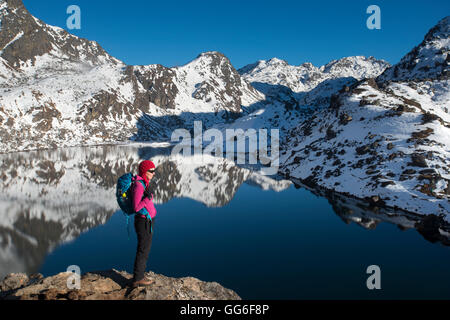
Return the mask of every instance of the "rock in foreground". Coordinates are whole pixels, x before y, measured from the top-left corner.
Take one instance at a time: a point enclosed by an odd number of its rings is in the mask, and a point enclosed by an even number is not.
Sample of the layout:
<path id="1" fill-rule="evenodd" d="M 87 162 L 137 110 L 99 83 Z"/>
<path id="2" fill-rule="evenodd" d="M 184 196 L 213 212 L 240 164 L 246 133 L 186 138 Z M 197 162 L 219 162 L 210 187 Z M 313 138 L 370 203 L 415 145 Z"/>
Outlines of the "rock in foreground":
<path id="1" fill-rule="evenodd" d="M 215 282 L 205 282 L 192 277 L 172 278 L 150 272 L 145 275 L 154 283 L 147 287 L 131 288 L 131 282 L 132 276 L 126 272 L 114 270 L 91 272 L 81 276 L 80 289 L 68 289 L 67 284 L 68 278 L 74 274 L 65 272 L 44 279 L 41 274 L 29 276 L 20 273 L 7 275 L 0 284 L 0 299 L 13 300 L 242 300 L 233 290 L 227 289 Z"/>

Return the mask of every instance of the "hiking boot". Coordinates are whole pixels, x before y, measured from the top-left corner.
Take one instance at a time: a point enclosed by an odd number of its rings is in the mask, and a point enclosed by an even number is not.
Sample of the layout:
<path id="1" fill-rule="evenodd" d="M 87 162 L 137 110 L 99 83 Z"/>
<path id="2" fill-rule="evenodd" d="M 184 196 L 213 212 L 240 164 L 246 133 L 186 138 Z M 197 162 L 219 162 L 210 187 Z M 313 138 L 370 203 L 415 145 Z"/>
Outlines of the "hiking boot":
<path id="1" fill-rule="evenodd" d="M 133 281 L 132 286 L 133 287 L 149 286 L 149 285 L 153 284 L 153 281 L 146 278 L 142 278 L 144 279 L 137 281 Z"/>

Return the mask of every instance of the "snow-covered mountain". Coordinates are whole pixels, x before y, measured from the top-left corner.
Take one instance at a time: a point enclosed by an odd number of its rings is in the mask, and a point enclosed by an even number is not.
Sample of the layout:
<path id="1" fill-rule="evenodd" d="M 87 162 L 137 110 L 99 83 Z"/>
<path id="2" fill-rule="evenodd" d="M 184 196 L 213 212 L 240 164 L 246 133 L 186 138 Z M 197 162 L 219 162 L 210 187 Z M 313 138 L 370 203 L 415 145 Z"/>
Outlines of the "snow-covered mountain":
<path id="1" fill-rule="evenodd" d="M 288 133 L 300 123 L 310 118 L 311 114 L 319 109 L 327 107 L 331 100 L 332 95 L 336 93 L 345 85 L 349 86 L 362 79 L 379 76 L 389 65 L 387 62 L 370 57 L 354 56 L 332 61 L 324 66 L 316 67 L 310 63 L 304 63 L 299 66 L 289 65 L 286 61 L 275 58 L 268 60 L 262 60 L 244 67 L 238 70 L 242 77 L 256 89 L 264 94 L 266 99 L 247 109 L 247 114 L 237 119 L 231 124 L 219 124 L 214 126 L 224 132 L 228 129 L 276 129 L 280 130 L 279 138 L 283 141 Z"/>
<path id="2" fill-rule="evenodd" d="M 31 15 L 23 5 L 21 0 L 0 0 L 0 131 L 0 145 L 5 152 L 79 145 L 97 144 L 129 140 L 163 141 L 169 138 L 175 128 L 192 129 L 194 120 L 202 120 L 205 129 L 214 126 L 222 129 L 239 117 L 233 126 L 238 129 L 243 123 L 256 125 L 255 129 L 266 127 L 280 127 L 282 134 L 305 118 L 312 110 L 300 106 L 316 106 L 328 103 L 331 95 L 345 84 L 349 84 L 361 78 L 377 76 L 388 66 L 386 62 L 369 57 L 351 57 L 333 61 L 319 68 L 307 63 L 297 66 L 290 66 L 285 62 L 275 58 L 268 61 L 260 61 L 236 71 L 228 59 L 220 52 L 205 52 L 184 66 L 169 68 L 158 64 L 145 66 L 128 66 L 103 50 L 98 43 L 76 37 L 57 27 L 50 26 Z"/>
<path id="3" fill-rule="evenodd" d="M 297 100 L 297 104 L 302 105 L 319 105 L 325 103 L 324 99 L 328 98 L 345 84 L 349 85 L 357 80 L 376 77 L 383 72 L 386 68 L 390 66 L 386 61 L 378 60 L 373 57 L 353 56 L 355 57 L 346 57 L 338 60 L 334 60 L 327 64 L 320 67 L 316 67 L 310 63 L 304 63 L 298 66 L 289 65 L 286 61 L 275 58 L 268 60 L 261 60 L 253 64 L 244 67 L 238 70 L 241 75 L 257 89 L 263 92 L 270 97 L 276 97 L 280 95 L 280 88 L 284 88 L 284 94 L 288 93 Z"/>
<path id="4" fill-rule="evenodd" d="M 21 0 L 0 0 L 0 145 L 3 152 L 121 141 L 129 140 L 160 140 L 169 137 L 173 128 L 190 127 L 194 119 L 203 119 L 206 126 L 211 118 L 216 122 L 229 120 L 231 113 L 240 113 L 242 106 L 248 106 L 261 100 L 265 97 L 241 78 L 228 59 L 218 52 L 206 52 L 183 67 L 167 68 L 159 65 L 143 66 L 128 66 L 108 54 L 96 42 L 79 38 L 58 27 L 49 26 L 31 15 L 23 5 Z"/>
<path id="5" fill-rule="evenodd" d="M 319 110 L 289 133 L 281 155 L 281 171 L 287 175 L 300 179 L 305 183 L 366 199 L 374 205 L 385 205 L 423 214 L 440 215 L 450 222 L 450 84 L 448 71 L 450 43 L 450 18 L 446 17 L 427 33 L 423 42 L 406 55 L 399 63 L 389 68 L 375 79 L 365 79 L 344 87 L 332 97 L 328 108 Z"/>
<path id="6" fill-rule="evenodd" d="M 160 65 L 140 66 L 132 67 L 144 87 L 148 89 L 154 103 L 163 108 L 174 109 L 179 116 L 182 112 L 195 113 L 203 112 L 208 113 L 212 112 L 217 113 L 223 109 L 239 114 L 242 105 L 247 106 L 264 98 L 264 96 L 243 80 L 239 74 L 234 68 L 228 58 L 219 52 L 207 52 L 201 54 L 191 62 L 183 66 L 171 68 L 166 68 Z"/>
<path id="7" fill-rule="evenodd" d="M 376 59 L 372 57 L 355 56 L 353 57 L 346 57 L 338 60 L 334 60 L 327 64 L 320 67 L 316 67 L 310 63 L 304 63 L 298 66 L 289 65 L 287 61 L 276 58 L 268 60 L 261 60 L 253 64 L 244 67 L 238 70 L 245 79 L 251 83 L 264 83 L 274 85 L 281 85 L 289 88 L 294 92 L 306 92 L 313 89 L 322 82 L 329 79 L 352 77 L 356 79 L 368 78 L 376 76 L 385 70 L 390 65 L 385 61 Z"/>
<path id="8" fill-rule="evenodd" d="M 280 192 L 292 184 L 287 180 L 276 180 L 237 166 L 233 162 L 226 159 L 205 156 L 204 162 L 179 156 L 170 156 L 170 146 L 164 145 L 133 144 L 125 146 L 80 147 L 5 154 L 0 155 L 0 187 L 2 191 L 0 198 L 0 277 L 11 272 L 35 272 L 47 254 L 57 246 L 75 239 L 82 233 L 96 226 L 104 224 L 118 209 L 115 194 L 117 177 L 127 172 L 136 172 L 139 160 L 151 158 L 159 168 L 153 182 L 156 207 L 175 198 L 189 198 L 202 203 L 209 207 L 221 207 L 230 202 L 241 185 L 246 182 L 265 190 L 270 189 Z"/>

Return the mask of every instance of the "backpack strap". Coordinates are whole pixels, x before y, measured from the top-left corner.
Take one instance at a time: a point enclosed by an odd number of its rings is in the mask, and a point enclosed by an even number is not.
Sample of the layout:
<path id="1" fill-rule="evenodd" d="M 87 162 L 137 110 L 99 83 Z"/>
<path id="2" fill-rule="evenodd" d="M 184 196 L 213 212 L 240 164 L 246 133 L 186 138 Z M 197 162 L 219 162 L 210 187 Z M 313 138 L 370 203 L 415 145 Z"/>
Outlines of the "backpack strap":
<path id="1" fill-rule="evenodd" d="M 146 186 L 144 181 L 142 180 L 136 180 L 140 182 L 141 182 L 144 188 L 145 191 Z"/>
<path id="2" fill-rule="evenodd" d="M 154 233 L 152 232 L 153 226 L 152 219 L 150 215 L 147 210 L 147 209 L 144 208 L 142 209 L 138 212 L 136 213 L 146 216 L 146 218 L 150 220 L 151 224 L 151 233 Z M 145 191 L 146 187 L 146 186 L 144 181 L 142 180 L 136 180 L 140 182 L 141 182 L 144 188 Z M 127 223 L 128 225 L 128 220 Z"/>

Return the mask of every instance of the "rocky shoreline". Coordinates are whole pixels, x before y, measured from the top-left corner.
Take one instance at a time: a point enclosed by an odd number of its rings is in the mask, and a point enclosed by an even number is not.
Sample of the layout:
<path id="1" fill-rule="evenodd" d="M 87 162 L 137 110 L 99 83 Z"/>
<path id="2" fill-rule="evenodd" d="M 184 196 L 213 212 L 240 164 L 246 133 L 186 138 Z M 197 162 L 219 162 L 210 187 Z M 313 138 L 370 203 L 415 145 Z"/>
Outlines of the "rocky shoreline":
<path id="1" fill-rule="evenodd" d="M 146 273 L 146 277 L 154 282 L 149 286 L 134 288 L 130 286 L 132 275 L 124 271 L 111 270 L 85 273 L 80 279 L 80 289 L 69 289 L 67 283 L 74 274 L 66 271 L 53 276 L 44 277 L 40 274 L 27 275 L 22 273 L 15 273 L 7 275 L 0 283 L 0 300 L 241 300 L 237 293 L 230 289 L 225 288 L 216 282 L 205 282 L 192 277 L 174 278 L 165 276 L 151 272 Z"/>

